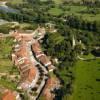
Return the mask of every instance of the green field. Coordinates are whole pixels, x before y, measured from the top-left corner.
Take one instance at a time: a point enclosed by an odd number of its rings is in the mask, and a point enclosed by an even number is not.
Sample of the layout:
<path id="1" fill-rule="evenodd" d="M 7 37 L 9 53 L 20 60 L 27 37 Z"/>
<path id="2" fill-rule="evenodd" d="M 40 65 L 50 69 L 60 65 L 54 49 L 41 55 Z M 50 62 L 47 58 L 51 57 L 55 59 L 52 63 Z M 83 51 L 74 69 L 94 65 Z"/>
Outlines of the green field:
<path id="1" fill-rule="evenodd" d="M 52 0 L 57 4 L 61 4 L 63 0 Z M 40 0 L 43 1 L 48 1 L 46 0 Z"/>
<path id="2" fill-rule="evenodd" d="M 63 1 L 64 0 L 52 0 L 57 4 L 61 4 Z"/>
<path id="3" fill-rule="evenodd" d="M 71 14 L 77 15 L 77 16 L 81 17 L 82 19 L 84 19 L 84 20 L 88 20 L 88 21 L 100 21 L 100 13 L 97 14 L 81 13 L 82 11 L 87 11 L 89 9 L 86 6 L 73 6 L 73 5 L 72 6 L 66 5 L 66 6 L 63 6 L 63 9 L 56 6 L 55 8 L 52 8 L 48 11 L 51 15 L 59 15 L 61 14 L 64 13 L 64 15 L 71 15 Z M 98 8 L 98 11 L 100 11 L 100 8 Z M 93 8 L 90 8 L 90 10 Z M 63 10 L 64 9 L 64 10 Z"/>
<path id="4" fill-rule="evenodd" d="M 16 90 L 17 85 L 18 84 L 8 79 L 0 79 L 0 86 L 13 90 Z"/>
<path id="5" fill-rule="evenodd" d="M 62 9 L 56 8 L 51 8 L 48 12 L 52 15 L 56 15 L 57 16 L 63 13 Z"/>
<path id="6" fill-rule="evenodd" d="M 75 81 L 73 85 L 74 89 L 73 94 L 71 98 L 68 100 L 100 100 L 100 63 L 100 59 L 96 59 L 98 60 L 84 61 L 79 61 L 76 63 L 74 72 L 75 74 Z M 95 81 L 98 79 L 99 81 Z"/>
<path id="7" fill-rule="evenodd" d="M 87 55 L 80 55 L 81 58 L 88 59 L 92 59 L 96 57 L 90 53 Z"/>
<path id="8" fill-rule="evenodd" d="M 0 40 L 0 72 L 6 72 L 10 71 L 13 65 L 10 59 L 9 58 L 10 53 L 12 49 L 11 44 L 12 46 L 12 40 L 10 39 L 3 39 L 5 40 Z M 5 64 L 5 62 L 6 62 L 6 63 Z"/>
<path id="9" fill-rule="evenodd" d="M 15 4 L 19 4 L 23 3 L 23 0 L 9 0 L 10 3 L 14 5 Z"/>
<path id="10" fill-rule="evenodd" d="M 3 74 L 4 73 L 5 74 L 9 74 L 12 70 L 12 74 L 14 75 L 18 75 L 19 73 L 16 67 L 13 67 L 13 64 L 10 58 L 10 54 L 12 50 L 13 39 L 9 38 L 5 38 L 7 39 L 0 40 L 0 73 Z M 14 90 L 16 89 L 16 87 L 17 83 L 13 82 L 7 78 L 0 78 L 0 86 Z"/>
<path id="11" fill-rule="evenodd" d="M 81 18 L 85 19 L 83 20 L 95 21 L 93 20 L 100 21 L 100 13 L 96 14 L 97 15 L 93 14 L 85 13 L 79 13 L 82 11 L 86 11 L 88 8 L 85 6 L 65 6 L 66 11 L 64 12 L 68 15 L 73 14 L 80 16 L 81 16 Z M 100 11 L 100 8 L 97 9 Z M 92 9 L 91 7 L 90 10 Z"/>

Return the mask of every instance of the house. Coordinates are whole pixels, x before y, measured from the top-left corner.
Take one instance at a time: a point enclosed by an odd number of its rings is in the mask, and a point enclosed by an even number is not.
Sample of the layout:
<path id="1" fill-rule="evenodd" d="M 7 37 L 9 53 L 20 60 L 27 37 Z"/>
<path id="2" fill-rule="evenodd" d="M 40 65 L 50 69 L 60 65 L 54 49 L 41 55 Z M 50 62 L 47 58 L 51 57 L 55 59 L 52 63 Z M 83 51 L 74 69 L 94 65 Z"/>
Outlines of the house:
<path id="1" fill-rule="evenodd" d="M 17 66 L 20 72 L 21 78 L 20 83 L 18 88 L 20 89 L 24 89 L 25 90 L 31 87 L 36 80 L 37 79 L 36 74 L 37 74 L 37 70 L 34 64 L 30 59 L 30 51 L 29 51 L 27 43 L 25 41 L 21 41 L 20 43 L 15 46 L 15 49 L 13 53 L 12 54 L 12 59 L 13 61 Z"/>
<path id="2" fill-rule="evenodd" d="M 45 96 L 46 100 L 54 100 L 55 94 L 52 92 L 55 88 L 60 86 L 60 84 L 57 78 L 50 77 L 47 81 L 43 91 L 43 95 Z"/>
<path id="3" fill-rule="evenodd" d="M 46 67 L 47 67 L 49 71 L 53 71 L 54 67 L 55 68 L 52 64 L 48 57 L 44 54 L 38 41 L 35 41 L 32 45 L 32 51 L 33 51 L 35 55 L 39 62 L 40 60 L 41 64 L 42 64 Z M 49 66 L 49 67 L 48 68 L 48 66 Z M 51 68 L 50 69 L 50 67 L 51 67 Z"/>
<path id="4" fill-rule="evenodd" d="M 16 100 L 16 95 L 10 90 L 5 90 L 2 97 L 2 100 Z"/>
<path id="5" fill-rule="evenodd" d="M 51 65 L 51 62 L 45 54 L 40 56 L 39 55 L 38 59 L 45 67 L 49 67 L 47 66 Z"/>
<path id="6" fill-rule="evenodd" d="M 41 47 L 38 41 L 35 41 L 32 45 L 32 50 L 35 54 L 36 58 L 37 57 L 42 54 L 43 54 Z"/>
<path id="7" fill-rule="evenodd" d="M 21 78 L 21 83 L 19 85 L 20 89 L 24 89 L 25 90 L 31 87 L 32 85 L 32 84 L 36 78 L 36 73 L 37 75 L 36 69 L 33 67 L 32 67 L 25 72 L 23 74 Z"/>

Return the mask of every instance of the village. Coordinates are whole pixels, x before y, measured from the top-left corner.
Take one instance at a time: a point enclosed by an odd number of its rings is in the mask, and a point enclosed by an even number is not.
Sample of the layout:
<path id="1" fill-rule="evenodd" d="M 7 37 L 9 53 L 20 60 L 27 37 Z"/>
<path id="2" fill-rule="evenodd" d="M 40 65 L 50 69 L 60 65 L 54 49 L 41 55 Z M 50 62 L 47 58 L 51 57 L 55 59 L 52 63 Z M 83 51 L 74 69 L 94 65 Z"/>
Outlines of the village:
<path id="1" fill-rule="evenodd" d="M 0 0 L 0 100 L 100 100 L 100 41 L 100 0 Z"/>
<path id="2" fill-rule="evenodd" d="M 37 100 L 41 93 L 42 93 L 42 91 L 46 98 L 46 100 L 53 100 L 53 99 L 55 95 L 50 91 L 52 91 L 56 88 L 58 88 L 60 87 L 60 83 L 58 79 L 53 77 L 49 76 L 49 72 L 50 73 L 54 71 L 56 67 L 54 66 L 53 65 L 49 58 L 46 56 L 42 50 L 41 45 L 41 41 L 44 36 L 46 33 L 45 28 L 41 27 L 38 27 L 35 31 L 30 34 L 21 32 L 17 30 L 11 31 L 6 35 L 1 34 L 1 37 L 9 37 L 9 36 L 13 38 L 14 45 L 12 47 L 12 52 L 11 56 L 12 58 L 12 62 L 18 69 L 20 73 L 20 78 L 19 83 L 17 87 L 18 90 L 21 91 L 25 91 L 27 94 L 29 98 L 29 100 Z M 18 91 L 12 91 L 8 89 L 4 89 L 3 92 L 2 100 L 22 100 L 22 99 L 19 92 L 18 94 Z"/>

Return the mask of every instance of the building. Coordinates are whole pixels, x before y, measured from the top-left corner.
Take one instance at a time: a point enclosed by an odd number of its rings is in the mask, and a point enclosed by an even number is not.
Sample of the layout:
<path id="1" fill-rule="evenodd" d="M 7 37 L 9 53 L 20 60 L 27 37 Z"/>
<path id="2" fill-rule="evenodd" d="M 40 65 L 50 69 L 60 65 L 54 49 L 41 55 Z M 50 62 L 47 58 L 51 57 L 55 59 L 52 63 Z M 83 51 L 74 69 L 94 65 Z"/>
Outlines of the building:
<path id="1" fill-rule="evenodd" d="M 38 41 L 37 41 L 33 43 L 32 46 L 32 50 L 34 53 L 38 61 L 43 65 L 48 68 L 49 71 L 53 71 L 54 67 L 55 68 L 52 64 L 50 60 L 44 53 L 42 50 L 40 45 Z M 50 69 L 50 67 L 51 67 L 51 68 Z"/>
<path id="2" fill-rule="evenodd" d="M 10 90 L 5 90 L 2 97 L 2 100 L 16 100 L 16 95 L 14 94 L 15 93 Z"/>

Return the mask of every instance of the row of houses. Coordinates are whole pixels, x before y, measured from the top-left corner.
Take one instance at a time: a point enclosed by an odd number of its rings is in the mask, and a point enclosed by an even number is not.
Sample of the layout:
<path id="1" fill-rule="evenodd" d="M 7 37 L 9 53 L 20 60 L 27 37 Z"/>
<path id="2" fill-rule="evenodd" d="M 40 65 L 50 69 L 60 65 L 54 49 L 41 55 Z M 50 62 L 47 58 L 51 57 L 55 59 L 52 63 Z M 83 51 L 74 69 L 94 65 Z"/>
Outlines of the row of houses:
<path id="1" fill-rule="evenodd" d="M 33 88 L 38 88 L 34 91 L 31 92 L 38 94 L 36 96 L 30 95 L 30 92 L 32 91 L 29 92 L 30 98 L 35 100 L 37 98 L 45 84 L 46 84 L 46 81 L 48 77 L 47 76 L 48 71 L 47 72 L 46 68 L 52 66 L 51 62 L 43 52 L 42 53 L 41 47 L 38 41 L 38 39 L 33 39 L 35 38 L 31 35 L 34 33 L 30 34 L 23 34 L 15 31 L 12 35 L 15 39 L 16 40 L 14 41 L 18 43 L 13 47 L 12 60 L 13 62 L 18 68 L 21 76 L 20 83 L 18 87 L 18 89 L 29 90 L 30 90 Z M 48 70 L 51 71 L 54 69 L 52 69 Z M 38 69 L 42 68 L 41 69 L 41 70 Z M 38 65 L 39 67 L 36 66 Z M 41 37 L 43 37 L 42 35 Z M 41 56 L 42 55 L 44 56 Z"/>
<path id="2" fill-rule="evenodd" d="M 14 64 L 18 67 L 21 77 L 20 84 L 18 88 L 21 89 L 27 89 L 33 85 L 33 84 L 37 79 L 36 80 L 37 76 L 36 78 L 37 73 L 38 73 L 34 63 L 30 61 L 29 54 L 29 50 L 28 52 L 27 47 L 28 47 L 25 41 L 21 41 L 23 42 L 20 42 L 20 46 L 19 44 L 15 45 L 14 50 L 12 54 L 12 60 Z"/>
<path id="3" fill-rule="evenodd" d="M 43 27 L 41 31 L 39 27 L 35 32 L 39 32 L 39 36 L 33 36 L 37 34 L 35 33 L 29 34 L 23 33 L 17 32 L 19 31 L 15 31 L 11 33 L 10 32 L 10 37 L 11 35 L 14 39 L 15 45 L 13 47 L 12 57 L 12 61 L 16 66 L 18 69 L 20 73 L 20 82 L 17 88 L 23 90 L 28 91 L 28 95 L 30 96 L 30 100 L 36 100 L 41 91 L 45 85 L 48 78 L 48 71 L 52 71 L 56 68 L 52 65 L 52 62 L 50 60 L 43 52 L 40 45 L 39 40 L 44 37 L 45 33 L 44 29 Z M 35 93 L 37 94 L 35 96 L 30 94 L 32 93 L 30 92 Z M 34 90 L 34 88 L 36 88 L 35 91 L 34 91 L 29 91 L 33 89 Z M 6 100 L 8 99 L 3 99 Z"/>
<path id="4" fill-rule="evenodd" d="M 56 68 L 52 65 L 52 63 L 49 58 L 45 55 L 41 48 L 39 41 L 35 41 L 32 45 L 32 51 L 34 52 L 36 59 L 48 69 L 48 71 L 52 71 Z"/>

